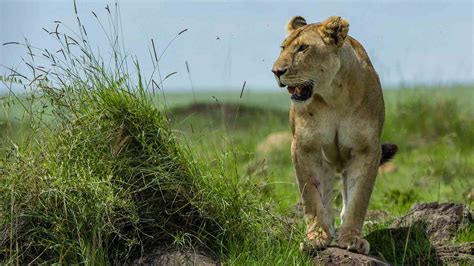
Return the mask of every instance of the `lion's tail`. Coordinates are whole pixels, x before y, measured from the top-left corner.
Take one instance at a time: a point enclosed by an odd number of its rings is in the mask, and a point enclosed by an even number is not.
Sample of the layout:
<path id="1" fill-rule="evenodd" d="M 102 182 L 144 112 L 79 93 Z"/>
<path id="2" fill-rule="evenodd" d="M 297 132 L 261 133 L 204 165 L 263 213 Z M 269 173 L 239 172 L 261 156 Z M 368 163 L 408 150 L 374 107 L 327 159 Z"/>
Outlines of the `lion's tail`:
<path id="1" fill-rule="evenodd" d="M 380 161 L 380 165 L 381 165 L 387 162 L 394 157 L 398 150 L 398 146 L 396 144 L 390 143 L 383 143 L 381 147 L 382 151 L 382 155 Z"/>

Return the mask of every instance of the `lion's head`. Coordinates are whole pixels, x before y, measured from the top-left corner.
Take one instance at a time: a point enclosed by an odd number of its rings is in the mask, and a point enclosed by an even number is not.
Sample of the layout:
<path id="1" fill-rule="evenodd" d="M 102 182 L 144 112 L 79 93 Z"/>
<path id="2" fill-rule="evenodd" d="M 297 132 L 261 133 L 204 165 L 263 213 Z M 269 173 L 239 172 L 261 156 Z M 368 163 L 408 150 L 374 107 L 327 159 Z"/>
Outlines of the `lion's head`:
<path id="1" fill-rule="evenodd" d="M 291 99 L 295 101 L 306 101 L 312 97 L 314 91 L 322 90 L 330 85 L 340 66 L 340 60 L 338 51 L 342 46 L 347 36 L 349 28 L 348 21 L 336 16 L 331 17 L 321 23 L 307 24 L 304 18 L 297 16 L 290 20 L 288 24 L 288 36 L 283 42 L 281 52 L 279 57 L 274 64 L 272 70 L 280 87 L 286 87 L 291 95 Z"/>

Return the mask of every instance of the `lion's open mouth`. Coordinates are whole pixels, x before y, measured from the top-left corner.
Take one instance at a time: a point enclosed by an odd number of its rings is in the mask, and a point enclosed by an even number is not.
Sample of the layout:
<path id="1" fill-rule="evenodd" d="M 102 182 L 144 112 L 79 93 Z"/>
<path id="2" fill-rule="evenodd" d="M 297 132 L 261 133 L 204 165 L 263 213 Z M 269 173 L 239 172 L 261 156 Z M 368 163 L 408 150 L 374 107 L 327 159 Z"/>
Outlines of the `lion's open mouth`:
<path id="1" fill-rule="evenodd" d="M 296 85 L 288 85 L 287 87 L 288 91 L 291 95 L 291 99 L 298 101 L 304 101 L 310 98 L 312 94 L 313 87 L 312 82 L 308 82 L 308 83 Z"/>

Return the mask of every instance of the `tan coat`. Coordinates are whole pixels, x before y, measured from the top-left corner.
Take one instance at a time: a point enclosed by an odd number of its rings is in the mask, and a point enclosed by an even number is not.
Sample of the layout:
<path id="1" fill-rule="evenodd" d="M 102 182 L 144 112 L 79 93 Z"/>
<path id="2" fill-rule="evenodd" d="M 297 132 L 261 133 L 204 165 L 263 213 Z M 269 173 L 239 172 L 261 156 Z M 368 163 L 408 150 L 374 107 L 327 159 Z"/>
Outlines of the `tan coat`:
<path id="1" fill-rule="evenodd" d="M 307 252 L 325 248 L 335 237 L 332 211 L 333 187 L 336 173 L 341 173 L 343 181 L 343 208 L 341 216 L 343 222 L 335 241 L 337 245 L 363 253 L 369 253 L 369 243 L 361 236 L 362 228 L 382 154 L 380 137 L 384 121 L 384 102 L 379 78 L 366 52 L 360 43 L 348 35 L 349 23 L 339 17 L 331 17 L 321 23 L 307 24 L 303 18 L 295 17 L 288 24 L 289 35 L 283 43 L 281 54 L 272 67 L 280 86 L 287 86 L 293 100 L 290 109 L 290 120 L 293 136 L 291 152 L 305 211 L 307 226 L 307 238 L 302 246 Z M 388 144 L 392 149 L 383 157 L 388 160 L 396 151 L 396 146 Z"/>

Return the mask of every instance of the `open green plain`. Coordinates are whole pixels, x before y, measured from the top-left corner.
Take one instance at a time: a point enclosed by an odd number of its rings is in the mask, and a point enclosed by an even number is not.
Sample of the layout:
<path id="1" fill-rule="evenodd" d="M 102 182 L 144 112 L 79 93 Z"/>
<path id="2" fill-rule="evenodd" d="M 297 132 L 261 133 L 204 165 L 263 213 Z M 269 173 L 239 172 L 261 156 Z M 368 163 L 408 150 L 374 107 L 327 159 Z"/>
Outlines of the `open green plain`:
<path id="1" fill-rule="evenodd" d="M 240 91 L 221 93 L 197 93 L 195 98 L 189 93 L 165 93 L 165 99 L 161 96 L 153 96 L 151 100 L 169 121 L 177 145 L 181 146 L 200 170 L 213 177 L 204 181 L 211 187 L 215 185 L 212 200 L 203 204 L 217 204 L 223 195 L 222 202 L 226 201 L 231 195 L 227 189 L 239 189 L 234 192 L 246 199 L 221 203 L 228 208 L 230 217 L 247 214 L 245 225 L 238 224 L 239 230 L 247 232 L 231 235 L 233 239 L 219 241 L 221 251 L 214 251 L 225 263 L 241 265 L 256 264 L 311 264 L 311 258 L 298 252 L 298 244 L 303 228 L 303 222 L 298 207 L 298 192 L 290 156 L 288 139 L 284 139 L 262 152 L 258 147 L 271 133 L 290 133 L 287 117 L 289 102 L 287 93 L 276 90 L 270 93 L 245 91 L 240 98 Z M 405 213 L 417 202 L 453 202 L 464 203 L 472 208 L 474 181 L 474 101 L 474 87 L 465 87 L 391 89 L 384 92 L 386 104 L 386 120 L 382 140 L 395 143 L 401 148 L 392 163 L 392 170 L 378 175 L 370 206 L 370 217 L 365 227 L 365 232 L 371 242 L 372 253 L 398 264 L 414 262 L 423 257 L 429 260 L 431 249 L 423 238 L 408 241 L 375 235 L 389 225 L 391 221 Z M 25 111 L 19 102 L 29 102 L 22 96 L 16 100 L 10 95 L 2 99 L 3 108 L 0 117 L 2 153 L 5 157 L 12 147 L 25 145 L 25 137 L 31 129 L 29 112 Z M 64 249 L 54 251 L 44 262 L 68 262 L 107 263 L 111 257 L 119 258 L 120 254 L 112 254 L 99 245 L 106 244 L 68 234 L 60 238 L 62 243 L 42 243 L 42 245 L 58 245 Z M 196 245 L 184 231 L 174 235 L 174 246 L 184 248 Z M 473 241 L 474 235 L 472 228 L 467 228 L 456 237 L 455 242 Z M 269 216 L 257 219 L 258 214 L 250 212 L 238 204 L 250 204 L 259 211 L 268 212 Z M 13 193 L 16 188 L 4 180 L 2 191 Z M 11 211 L 17 206 L 12 202 L 6 202 L 3 211 Z M 336 196 L 334 208 L 340 210 L 341 204 L 340 196 Z M 75 189 L 91 186 L 80 181 L 74 185 Z M 93 215 L 101 209 L 91 206 L 87 215 Z M 11 262 L 20 257 L 13 252 L 11 257 L 3 258 Z M 63 250 L 69 246 L 66 241 L 79 248 L 70 250 Z M 41 104 L 36 103 L 31 109 L 40 109 Z M 226 216 L 226 210 L 224 206 L 219 215 Z M 47 138 L 38 142 L 46 143 L 51 140 Z M 253 221 L 255 225 L 242 229 Z M 290 234 L 284 234 L 281 230 L 289 230 Z M 416 236 L 416 227 L 410 235 Z M 255 237 L 246 239 L 246 233 Z M 65 257 L 53 257 L 58 253 Z M 87 154 L 82 154 L 82 159 L 87 158 Z M 9 224 L 3 224 L 3 231 Z M 39 139 L 43 134 L 35 134 Z M 75 141 L 85 141 L 82 137 Z M 90 188 L 100 191 L 99 187 Z M 99 200 L 108 200 L 98 196 Z M 58 234 L 65 232 L 59 229 Z"/>

